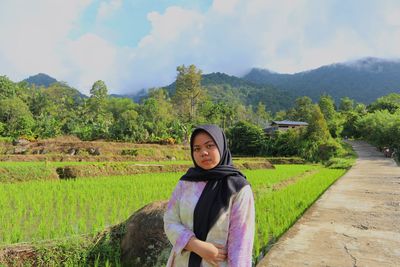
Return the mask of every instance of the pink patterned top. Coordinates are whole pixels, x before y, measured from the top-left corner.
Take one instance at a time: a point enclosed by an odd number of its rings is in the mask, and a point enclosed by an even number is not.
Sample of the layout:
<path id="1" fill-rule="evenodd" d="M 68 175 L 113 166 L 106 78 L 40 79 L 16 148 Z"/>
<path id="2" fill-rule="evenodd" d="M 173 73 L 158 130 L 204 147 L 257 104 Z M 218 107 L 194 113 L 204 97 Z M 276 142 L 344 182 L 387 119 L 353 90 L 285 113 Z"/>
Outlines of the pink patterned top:
<path id="1" fill-rule="evenodd" d="M 215 224 L 210 230 L 207 237 L 207 242 L 220 244 L 225 246 L 227 250 L 227 260 L 223 262 L 218 266 L 222 267 L 226 266 L 233 267 L 252 267 L 252 252 L 254 237 L 255 216 L 254 199 L 250 185 L 245 185 L 239 192 L 232 196 L 227 211 L 221 215 Z M 168 204 L 167 210 L 164 215 L 164 228 L 167 236 L 173 246 L 167 265 L 167 267 L 187 267 L 188 265 L 190 252 L 184 249 L 190 238 L 194 236 L 193 229 L 193 217 L 194 209 L 207 182 L 201 182 L 179 181 Z M 201 266 L 205 267 L 212 266 L 203 260 Z"/>

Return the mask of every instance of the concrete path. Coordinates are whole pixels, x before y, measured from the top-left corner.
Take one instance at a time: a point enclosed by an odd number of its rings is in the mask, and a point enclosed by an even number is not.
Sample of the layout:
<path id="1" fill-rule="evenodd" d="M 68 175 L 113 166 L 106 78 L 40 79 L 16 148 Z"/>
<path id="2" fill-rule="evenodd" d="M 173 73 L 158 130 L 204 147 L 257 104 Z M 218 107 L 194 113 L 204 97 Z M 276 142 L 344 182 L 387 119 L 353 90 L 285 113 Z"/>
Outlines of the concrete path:
<path id="1" fill-rule="evenodd" d="M 341 178 L 325 192 L 292 228 L 286 233 L 279 240 L 256 267 L 275 267 L 280 266 L 294 267 L 301 266 L 360 267 L 369 266 L 384 267 L 389 266 L 400 267 L 400 169 L 392 159 L 386 158 L 373 147 L 364 142 L 350 142 L 359 156 L 355 165 Z"/>

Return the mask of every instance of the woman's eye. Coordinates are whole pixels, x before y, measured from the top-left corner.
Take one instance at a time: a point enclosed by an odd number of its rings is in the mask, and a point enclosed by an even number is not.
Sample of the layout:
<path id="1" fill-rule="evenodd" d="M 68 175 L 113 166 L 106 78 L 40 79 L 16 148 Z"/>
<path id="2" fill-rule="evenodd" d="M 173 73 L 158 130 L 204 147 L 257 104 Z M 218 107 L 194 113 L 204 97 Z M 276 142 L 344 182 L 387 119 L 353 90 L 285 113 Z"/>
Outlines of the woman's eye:
<path id="1" fill-rule="evenodd" d="M 211 148 L 215 146 L 214 144 L 211 144 L 207 145 L 207 148 Z"/>
<path id="2" fill-rule="evenodd" d="M 195 149 L 194 147 L 194 151 L 197 152 L 200 150 L 197 146 Z"/>

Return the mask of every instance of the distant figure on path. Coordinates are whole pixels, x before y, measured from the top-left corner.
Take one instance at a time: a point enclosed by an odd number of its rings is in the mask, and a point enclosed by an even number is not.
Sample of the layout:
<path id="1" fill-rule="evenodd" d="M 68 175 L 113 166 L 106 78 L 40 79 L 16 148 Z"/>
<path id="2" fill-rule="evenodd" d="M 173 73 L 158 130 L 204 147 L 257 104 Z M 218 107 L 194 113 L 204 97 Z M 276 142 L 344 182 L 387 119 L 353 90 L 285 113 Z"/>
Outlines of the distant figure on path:
<path id="1" fill-rule="evenodd" d="M 167 265 L 168 267 L 177 266 L 189 266 L 252 267 L 252 250 L 254 238 L 255 214 L 253 193 L 249 184 L 244 175 L 232 165 L 231 153 L 228 148 L 225 134 L 217 125 L 204 125 L 196 128 L 192 133 L 190 141 L 191 154 L 194 165 L 182 177 L 176 187 L 168 204 L 167 210 L 164 216 L 164 228 L 167 236 L 173 246 Z"/>

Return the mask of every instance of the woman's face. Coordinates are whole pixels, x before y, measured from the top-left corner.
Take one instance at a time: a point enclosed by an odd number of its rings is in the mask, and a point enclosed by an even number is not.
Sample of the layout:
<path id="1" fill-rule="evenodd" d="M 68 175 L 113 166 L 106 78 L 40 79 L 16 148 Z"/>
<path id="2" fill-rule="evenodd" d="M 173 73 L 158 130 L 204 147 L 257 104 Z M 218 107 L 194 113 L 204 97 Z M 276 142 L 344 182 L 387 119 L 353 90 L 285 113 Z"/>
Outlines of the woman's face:
<path id="1" fill-rule="evenodd" d="M 193 157 L 197 165 L 203 169 L 209 170 L 215 167 L 219 164 L 221 157 L 218 148 L 213 139 L 210 135 L 204 132 L 200 132 L 195 135 L 193 142 Z"/>

